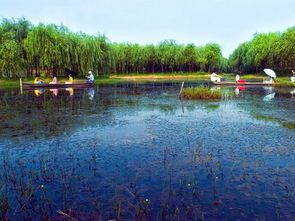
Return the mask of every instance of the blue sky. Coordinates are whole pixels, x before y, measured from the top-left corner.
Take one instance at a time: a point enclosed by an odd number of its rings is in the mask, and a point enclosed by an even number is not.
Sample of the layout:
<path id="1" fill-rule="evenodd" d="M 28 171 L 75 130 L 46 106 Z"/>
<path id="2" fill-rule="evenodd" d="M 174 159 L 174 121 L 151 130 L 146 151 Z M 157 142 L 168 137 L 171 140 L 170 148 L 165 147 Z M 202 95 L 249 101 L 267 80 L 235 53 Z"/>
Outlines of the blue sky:
<path id="1" fill-rule="evenodd" d="M 111 42 L 127 42 L 143 44 L 153 43 L 156 44 L 165 39 L 174 39 L 178 43 L 193 43 L 196 45 L 202 45 L 213 42 L 221 45 L 223 54 L 226 58 L 240 43 L 251 39 L 254 33 L 259 33 L 279 31 L 283 31 L 290 27 L 295 25 L 295 0 L 183 0 L 45 0 L 0 0 L 0 16 L 6 18 L 13 17 L 17 18 L 23 16 L 29 20 L 34 24 L 41 22 L 46 23 L 62 24 L 68 27 L 73 31 L 80 31 L 93 35 L 98 33 L 105 34 Z"/>

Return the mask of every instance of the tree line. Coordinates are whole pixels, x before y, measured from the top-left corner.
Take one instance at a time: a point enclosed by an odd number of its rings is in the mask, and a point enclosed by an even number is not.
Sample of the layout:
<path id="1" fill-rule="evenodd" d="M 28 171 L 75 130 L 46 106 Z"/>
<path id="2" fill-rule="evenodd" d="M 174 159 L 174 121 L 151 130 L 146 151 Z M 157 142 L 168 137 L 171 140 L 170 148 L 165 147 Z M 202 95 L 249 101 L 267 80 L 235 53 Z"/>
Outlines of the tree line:
<path id="1" fill-rule="evenodd" d="M 56 74 L 60 76 L 65 75 L 65 69 L 72 70 L 82 77 L 91 69 L 95 74 L 122 73 L 138 73 L 191 72 L 202 71 L 209 72 L 216 70 L 229 72 L 233 71 L 256 72 L 266 67 L 282 70 L 288 69 L 294 67 L 295 55 L 294 56 L 295 27 L 289 29 L 283 33 L 275 33 L 255 35 L 251 41 L 241 44 L 231 55 L 228 60 L 222 56 L 221 47 L 217 44 L 213 43 L 209 43 L 203 46 L 197 46 L 193 44 L 179 44 L 172 40 L 165 40 L 157 44 L 143 45 L 128 43 L 111 43 L 106 36 L 102 35 L 91 36 L 81 32 L 77 33 L 71 31 L 63 25 L 59 26 L 53 24 L 47 25 L 41 23 L 35 26 L 24 18 L 13 19 L 8 19 L 4 18 L 0 24 L 0 77 L 9 77 L 32 76 L 38 73 Z"/>

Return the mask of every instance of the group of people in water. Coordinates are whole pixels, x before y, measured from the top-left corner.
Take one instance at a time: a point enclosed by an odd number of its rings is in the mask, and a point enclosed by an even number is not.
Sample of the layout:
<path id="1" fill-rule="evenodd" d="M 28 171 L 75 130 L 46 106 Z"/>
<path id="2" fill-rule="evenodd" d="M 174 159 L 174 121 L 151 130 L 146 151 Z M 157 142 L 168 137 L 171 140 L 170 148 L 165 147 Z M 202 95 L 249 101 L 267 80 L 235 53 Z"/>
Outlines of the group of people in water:
<path id="1" fill-rule="evenodd" d="M 213 82 L 221 82 L 222 76 L 219 75 L 218 76 L 216 71 L 215 71 L 211 74 L 210 79 Z M 267 78 L 263 80 L 263 83 L 268 84 L 272 84 L 274 83 L 274 79 L 272 77 L 268 76 Z M 243 80 L 240 80 L 240 74 L 238 73 L 235 78 L 236 83 L 244 83 L 247 81 Z M 295 71 L 293 70 L 292 69 L 292 73 L 293 75 L 291 77 L 291 82 L 295 83 Z"/>
<path id="2" fill-rule="evenodd" d="M 87 79 L 86 83 L 93 83 L 94 81 L 94 76 L 92 72 L 93 71 L 89 71 L 88 73 L 89 75 L 87 77 L 88 81 Z M 66 82 L 64 83 L 67 84 L 73 84 L 74 82 L 73 78 L 71 74 L 68 74 L 68 78 Z M 35 81 L 34 79 L 34 84 L 43 84 L 43 80 L 41 80 L 40 76 L 36 76 Z M 57 78 L 57 77 L 54 73 L 52 81 L 48 83 L 51 84 L 56 84 L 58 83 Z"/>

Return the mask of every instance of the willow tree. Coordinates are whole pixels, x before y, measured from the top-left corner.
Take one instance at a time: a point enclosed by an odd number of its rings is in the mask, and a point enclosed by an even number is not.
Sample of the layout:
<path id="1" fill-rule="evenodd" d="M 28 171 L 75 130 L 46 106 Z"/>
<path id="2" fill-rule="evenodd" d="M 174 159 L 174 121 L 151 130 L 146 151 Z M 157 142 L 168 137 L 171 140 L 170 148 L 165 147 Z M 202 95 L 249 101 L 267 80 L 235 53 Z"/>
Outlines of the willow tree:
<path id="1" fill-rule="evenodd" d="M 28 35 L 24 42 L 24 47 L 27 53 L 31 69 L 31 72 L 38 72 L 41 70 L 48 73 L 51 72 L 55 72 L 60 73 L 63 66 L 64 51 L 66 47 L 66 42 L 62 35 L 58 30 L 56 26 L 52 25 L 46 25 L 41 24 L 33 29 Z"/>
<path id="2" fill-rule="evenodd" d="M 293 27 L 282 33 L 277 32 L 264 34 L 255 34 L 253 39 L 238 46 L 230 56 L 229 60 L 230 68 L 233 70 L 237 70 L 244 71 L 249 73 L 258 72 L 265 68 L 272 68 L 278 71 L 287 71 L 295 67 L 295 48 L 294 44 L 295 40 L 295 27 Z"/>
<path id="3" fill-rule="evenodd" d="M 267 67 L 270 68 L 274 68 L 276 63 L 276 56 L 275 58 L 276 53 L 275 52 L 279 42 L 280 37 L 280 33 L 270 33 L 266 34 L 262 34 L 256 35 L 252 41 L 251 46 L 248 52 L 255 56 L 254 59 L 255 64 L 257 71 L 261 71 L 263 69 Z"/>
<path id="4" fill-rule="evenodd" d="M 243 71 L 241 72 L 249 73 L 254 72 L 256 71 L 255 60 L 255 55 L 253 50 L 250 50 L 252 46 L 252 42 L 247 42 L 240 44 L 236 50 L 230 55 L 228 63 L 229 63 L 229 68 L 231 71 L 238 72 Z"/>
<path id="5" fill-rule="evenodd" d="M 114 54 L 113 56 L 114 56 L 116 64 L 116 72 L 121 73 L 125 73 L 127 70 L 126 65 L 127 67 L 127 57 L 126 59 L 127 53 L 127 45 L 125 44 L 116 44 L 116 43 L 112 45 L 112 50 Z"/>
<path id="6" fill-rule="evenodd" d="M 184 69 L 185 71 L 189 71 L 190 72 L 194 70 L 197 66 L 197 52 L 196 48 L 194 44 L 189 44 L 184 48 L 183 53 L 184 60 L 183 58 Z"/>
<path id="7" fill-rule="evenodd" d="M 176 56 L 177 50 L 176 46 L 177 46 L 176 42 L 173 40 L 165 40 L 160 43 L 158 47 L 160 60 L 160 64 L 161 66 L 162 72 L 167 72 L 172 71 L 173 73 L 176 63 Z"/>
<path id="8" fill-rule="evenodd" d="M 21 62 L 20 64 L 19 59 L 21 54 L 21 50 L 19 46 L 15 40 L 14 39 L 14 33 L 10 31 L 10 32 L 5 31 L 4 32 L 2 27 L 0 27 L 0 72 L 2 77 L 11 77 L 16 76 L 21 67 Z"/>
<path id="9" fill-rule="evenodd" d="M 150 44 L 151 45 L 146 45 L 144 48 L 144 52 L 146 59 L 146 70 L 147 72 L 151 72 L 153 73 L 158 70 L 159 62 L 160 64 L 159 57 L 159 52 L 157 46 Z"/>
<path id="10" fill-rule="evenodd" d="M 23 47 L 23 42 L 32 27 L 31 23 L 24 18 L 15 19 L 13 18 L 9 19 L 3 18 L 0 25 L 1 31 L 1 46 L 3 53 L 0 58 L 1 60 L 2 68 L 4 68 L 7 74 L 9 71 L 9 76 L 14 76 L 25 75 L 27 71 L 27 59 L 25 51 Z M 4 70 L 0 71 L 3 72 Z"/>
<path id="11" fill-rule="evenodd" d="M 93 36 L 89 36 L 85 34 L 81 34 L 81 39 L 78 46 L 78 57 L 80 62 L 79 63 L 79 70 L 78 70 L 81 74 L 85 73 L 85 74 L 90 70 L 97 70 L 97 66 L 98 62 L 96 61 L 101 61 L 102 59 L 102 52 L 98 43 L 97 42 L 96 38 Z"/>
<path id="12" fill-rule="evenodd" d="M 282 34 L 277 49 L 277 57 L 279 58 L 278 65 L 281 70 L 294 69 L 295 69 L 295 26 L 288 29 L 287 30 L 287 31 Z"/>
<path id="13" fill-rule="evenodd" d="M 89 70 L 93 70 L 96 72 L 102 71 L 109 58 L 108 47 L 103 37 L 90 36 L 83 33 L 72 33 L 62 26 L 46 25 L 40 24 L 40 25 L 32 29 L 24 43 L 25 49 L 28 55 L 28 59 L 34 72 L 38 72 L 41 70 L 48 73 L 53 73 L 64 74 L 65 68 L 73 70 L 77 72 L 81 75 L 85 75 Z"/>
<path id="14" fill-rule="evenodd" d="M 211 72 L 212 71 L 215 69 L 219 69 L 221 61 L 222 56 L 221 51 L 221 49 L 219 45 L 214 43 L 211 43 L 207 44 L 203 47 L 202 56 L 205 62 L 205 71 Z"/>
<path id="15" fill-rule="evenodd" d="M 99 35 L 95 37 L 96 44 L 99 46 L 100 50 L 100 54 L 99 59 L 98 58 L 95 62 L 96 72 L 99 73 L 109 73 L 113 71 L 114 71 L 115 67 L 114 53 L 113 52 L 110 43 L 105 35 Z"/>
<path id="16" fill-rule="evenodd" d="M 27 20 L 23 17 L 22 17 L 18 19 L 13 18 L 9 19 L 5 18 L 2 19 L 1 27 L 2 25 L 3 30 L 9 32 L 9 31 L 13 32 L 14 39 L 15 39 L 20 45 L 27 36 L 29 32 L 32 28 L 32 24 Z"/>

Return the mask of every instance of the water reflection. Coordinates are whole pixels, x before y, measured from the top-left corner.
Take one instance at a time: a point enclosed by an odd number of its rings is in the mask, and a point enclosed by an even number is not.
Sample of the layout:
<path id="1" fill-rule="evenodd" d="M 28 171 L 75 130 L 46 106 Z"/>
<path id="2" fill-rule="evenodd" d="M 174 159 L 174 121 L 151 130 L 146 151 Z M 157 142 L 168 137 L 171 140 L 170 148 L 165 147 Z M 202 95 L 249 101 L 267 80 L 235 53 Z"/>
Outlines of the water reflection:
<path id="1" fill-rule="evenodd" d="M 87 91 L 89 99 L 92 100 L 94 99 L 95 91 L 95 89 L 93 88 L 88 88 Z"/>
<path id="2" fill-rule="evenodd" d="M 238 95 L 240 94 L 240 91 L 242 91 L 246 90 L 246 87 L 239 86 L 241 87 L 236 87 L 235 90 L 235 94 Z"/>
<path id="3" fill-rule="evenodd" d="M 54 96 L 57 96 L 58 94 L 58 89 L 50 89 L 50 90 Z"/>
<path id="4" fill-rule="evenodd" d="M 263 101 L 267 101 L 267 102 L 271 100 L 275 97 L 275 93 L 273 93 L 266 95 L 263 99 Z"/>
<path id="5" fill-rule="evenodd" d="M 274 88 L 269 86 L 270 87 L 263 87 L 263 88 L 265 91 L 265 93 L 270 94 L 274 92 Z"/>
<path id="6" fill-rule="evenodd" d="M 34 90 L 34 94 L 38 97 L 39 96 L 43 93 L 43 90 L 41 89 L 37 90 Z"/>
<path id="7" fill-rule="evenodd" d="M 72 88 L 67 88 L 64 90 L 68 91 L 69 95 L 72 96 L 74 95 L 74 89 Z"/>

